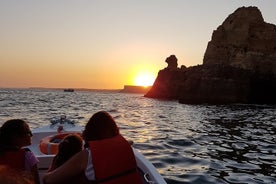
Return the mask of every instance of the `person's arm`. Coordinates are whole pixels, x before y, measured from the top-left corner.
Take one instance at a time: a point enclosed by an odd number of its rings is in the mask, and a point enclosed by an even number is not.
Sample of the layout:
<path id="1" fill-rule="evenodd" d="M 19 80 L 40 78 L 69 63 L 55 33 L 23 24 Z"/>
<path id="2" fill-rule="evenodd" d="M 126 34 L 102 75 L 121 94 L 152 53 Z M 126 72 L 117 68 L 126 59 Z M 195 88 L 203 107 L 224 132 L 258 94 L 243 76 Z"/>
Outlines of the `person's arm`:
<path id="1" fill-rule="evenodd" d="M 88 156 L 88 154 L 86 150 L 83 150 L 75 155 L 61 166 L 56 169 L 55 170 L 44 175 L 43 180 L 44 184 L 58 184 L 62 182 L 69 181 L 70 179 L 71 178 L 79 174 L 85 170 L 87 166 Z"/>
<path id="2" fill-rule="evenodd" d="M 37 164 L 36 164 L 31 168 L 31 172 L 34 178 L 35 184 L 40 184 L 40 182 L 38 170 Z"/>
<path id="3" fill-rule="evenodd" d="M 33 153 L 34 152 L 31 152 L 28 148 L 24 148 L 25 152 L 25 169 L 29 171 L 30 171 L 33 177 L 35 184 L 40 184 L 39 174 L 37 165 L 39 161 Z"/>

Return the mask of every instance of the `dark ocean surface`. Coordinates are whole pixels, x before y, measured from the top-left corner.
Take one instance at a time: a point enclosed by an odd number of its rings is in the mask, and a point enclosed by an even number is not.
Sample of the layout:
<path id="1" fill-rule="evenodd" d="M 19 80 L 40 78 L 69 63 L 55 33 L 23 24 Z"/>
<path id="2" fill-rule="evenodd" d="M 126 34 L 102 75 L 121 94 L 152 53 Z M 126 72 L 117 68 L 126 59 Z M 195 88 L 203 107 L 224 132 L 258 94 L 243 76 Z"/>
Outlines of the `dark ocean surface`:
<path id="1" fill-rule="evenodd" d="M 276 183 L 276 106 L 264 105 L 247 105 L 243 104 L 227 105 L 190 105 L 180 104 L 176 101 L 165 101 L 146 98 L 139 94 L 131 94 L 111 92 L 92 92 L 84 91 L 66 92 L 62 90 L 28 89 L 0 89 L 0 125 L 10 118 L 23 118 L 30 122 L 31 129 L 49 124 L 50 119 L 64 115 L 84 126 L 93 113 L 102 110 L 108 111 L 115 119 L 123 135 L 128 139 L 134 141 L 134 147 L 144 154 L 146 158 L 155 165 L 159 172 L 165 179 L 168 184 L 191 183 Z"/>

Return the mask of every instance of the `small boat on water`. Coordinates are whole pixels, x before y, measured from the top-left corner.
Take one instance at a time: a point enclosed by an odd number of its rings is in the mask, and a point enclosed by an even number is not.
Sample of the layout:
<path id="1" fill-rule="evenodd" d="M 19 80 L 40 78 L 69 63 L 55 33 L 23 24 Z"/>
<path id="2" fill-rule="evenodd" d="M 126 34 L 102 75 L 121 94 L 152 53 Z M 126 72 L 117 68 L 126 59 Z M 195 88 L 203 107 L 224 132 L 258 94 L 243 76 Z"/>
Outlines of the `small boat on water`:
<path id="1" fill-rule="evenodd" d="M 66 135 L 71 134 L 79 134 L 83 131 L 83 127 L 77 125 L 77 123 L 69 119 L 64 116 L 59 117 L 61 118 L 53 118 L 50 125 L 43 126 L 32 130 L 33 136 L 32 141 L 32 145 L 28 146 L 28 147 L 36 156 L 39 160 L 38 168 L 39 170 L 40 180 L 42 181 L 43 176 L 47 171 L 57 150 L 58 146 L 58 141 L 51 141 L 52 140 L 63 139 Z M 133 148 L 137 164 L 144 184 L 167 184 L 163 178 L 152 164 L 137 150 Z M 50 141 L 50 144 L 45 145 L 45 141 Z"/>
<path id="2" fill-rule="evenodd" d="M 64 89 L 64 92 L 74 92 L 74 89 L 70 88 L 66 89 Z"/>

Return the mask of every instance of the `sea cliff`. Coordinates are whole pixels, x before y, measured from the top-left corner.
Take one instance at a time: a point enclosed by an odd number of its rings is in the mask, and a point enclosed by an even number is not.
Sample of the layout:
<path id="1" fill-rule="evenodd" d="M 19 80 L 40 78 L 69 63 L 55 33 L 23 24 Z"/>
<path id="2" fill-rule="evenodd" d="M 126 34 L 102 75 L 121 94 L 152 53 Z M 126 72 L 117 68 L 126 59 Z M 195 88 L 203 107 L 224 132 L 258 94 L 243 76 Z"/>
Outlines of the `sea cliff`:
<path id="1" fill-rule="evenodd" d="M 260 11 L 257 7 L 241 7 L 227 17 L 223 23 L 213 33 L 212 38 L 207 47 L 204 57 L 202 65 L 193 66 L 188 68 L 184 66 L 178 67 L 176 56 L 172 55 L 166 59 L 168 66 L 160 71 L 152 87 L 145 96 L 150 98 L 177 99 L 180 103 L 197 104 L 205 103 L 212 104 L 243 103 L 266 104 L 276 104 L 276 26 L 265 22 Z"/>

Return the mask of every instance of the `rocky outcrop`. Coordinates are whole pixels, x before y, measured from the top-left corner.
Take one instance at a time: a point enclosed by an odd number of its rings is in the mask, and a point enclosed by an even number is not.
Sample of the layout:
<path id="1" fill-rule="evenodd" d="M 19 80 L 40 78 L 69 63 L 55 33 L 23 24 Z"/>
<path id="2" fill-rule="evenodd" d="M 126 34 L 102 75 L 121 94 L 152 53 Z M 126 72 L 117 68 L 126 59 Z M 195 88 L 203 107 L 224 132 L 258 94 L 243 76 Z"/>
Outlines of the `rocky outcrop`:
<path id="1" fill-rule="evenodd" d="M 168 64 L 167 68 L 170 69 L 175 70 L 173 69 L 177 69 L 178 63 L 177 64 L 177 59 L 175 55 L 172 55 L 168 57 L 169 58 L 166 58 L 165 62 Z"/>
<path id="2" fill-rule="evenodd" d="M 276 92 L 276 79 L 275 75 L 267 74 L 257 74 L 251 71 L 240 68 L 224 65 L 202 65 L 200 66 L 192 67 L 187 70 L 184 75 L 185 80 L 181 83 L 180 82 L 181 87 L 179 91 L 179 95 L 177 99 L 182 103 L 197 104 L 203 103 L 216 104 L 241 103 L 270 104 L 276 104 L 276 98 L 275 96 Z"/>
<path id="3" fill-rule="evenodd" d="M 125 84 L 124 89 L 120 90 L 121 93 L 141 93 L 145 94 L 150 90 L 151 86 L 138 86 L 126 85 Z"/>
<path id="4" fill-rule="evenodd" d="M 204 57 L 203 64 L 196 66 L 186 68 L 185 66 L 177 67 L 177 58 L 173 55 L 167 58 L 168 67 L 159 71 L 158 75 L 150 91 L 144 96 L 153 98 L 176 99 L 182 103 L 197 104 L 204 103 L 215 104 L 238 103 L 276 104 L 276 30 L 275 25 L 265 23 L 259 10 L 255 7 L 243 7 L 238 9 L 225 20 L 212 35 L 212 39 L 208 44 Z"/>
<path id="5" fill-rule="evenodd" d="M 208 44 L 203 61 L 203 65 L 210 64 L 222 64 L 254 71 L 261 73 L 272 73 L 276 74 L 276 26 L 265 22 L 260 11 L 257 7 L 242 7 L 237 9 L 234 13 L 228 16 L 223 23 L 213 32 L 212 39 Z"/>

